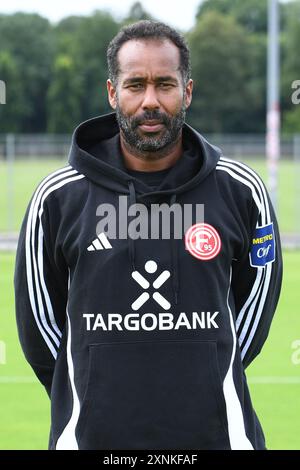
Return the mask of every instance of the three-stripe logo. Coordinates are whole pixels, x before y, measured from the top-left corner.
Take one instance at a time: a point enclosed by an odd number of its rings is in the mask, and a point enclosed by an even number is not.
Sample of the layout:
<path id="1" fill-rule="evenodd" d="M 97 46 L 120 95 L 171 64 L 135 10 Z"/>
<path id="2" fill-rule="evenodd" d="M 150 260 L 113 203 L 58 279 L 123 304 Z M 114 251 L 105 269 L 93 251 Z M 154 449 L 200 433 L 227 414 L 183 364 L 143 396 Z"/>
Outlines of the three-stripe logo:
<path id="1" fill-rule="evenodd" d="M 90 244 L 86 251 L 97 251 L 105 249 L 112 249 L 112 246 L 108 239 L 104 232 L 98 234 L 97 238 L 94 240 L 93 241 L 91 245 Z"/>

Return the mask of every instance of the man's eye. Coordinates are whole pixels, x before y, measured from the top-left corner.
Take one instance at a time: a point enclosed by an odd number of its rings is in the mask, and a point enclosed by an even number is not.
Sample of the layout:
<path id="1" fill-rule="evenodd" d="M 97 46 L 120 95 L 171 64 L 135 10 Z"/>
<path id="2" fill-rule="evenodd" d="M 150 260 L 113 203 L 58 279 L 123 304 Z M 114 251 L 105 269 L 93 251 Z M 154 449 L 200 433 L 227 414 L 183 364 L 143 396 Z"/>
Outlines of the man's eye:
<path id="1" fill-rule="evenodd" d="M 173 87 L 172 86 L 172 84 L 168 83 L 161 83 L 158 85 L 162 88 L 166 88 L 165 89 Z"/>
<path id="2" fill-rule="evenodd" d="M 131 89 L 135 89 L 133 90 L 138 89 L 142 89 L 143 87 L 144 86 L 140 83 L 135 83 L 137 84 L 132 84 L 128 87 Z"/>

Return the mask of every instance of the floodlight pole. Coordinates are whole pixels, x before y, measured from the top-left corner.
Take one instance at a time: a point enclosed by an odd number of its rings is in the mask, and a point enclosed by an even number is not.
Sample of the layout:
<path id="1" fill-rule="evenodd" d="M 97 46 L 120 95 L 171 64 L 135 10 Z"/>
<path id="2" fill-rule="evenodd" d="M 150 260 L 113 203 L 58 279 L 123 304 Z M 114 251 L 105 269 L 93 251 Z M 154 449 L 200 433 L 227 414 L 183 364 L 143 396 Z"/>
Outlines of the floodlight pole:
<path id="1" fill-rule="evenodd" d="M 280 156 L 280 112 L 279 89 L 279 9 L 278 0 L 268 0 L 268 46 L 267 69 L 267 122 L 266 145 L 266 153 L 268 173 L 268 184 L 270 196 L 275 209 L 278 209 L 278 163 Z"/>

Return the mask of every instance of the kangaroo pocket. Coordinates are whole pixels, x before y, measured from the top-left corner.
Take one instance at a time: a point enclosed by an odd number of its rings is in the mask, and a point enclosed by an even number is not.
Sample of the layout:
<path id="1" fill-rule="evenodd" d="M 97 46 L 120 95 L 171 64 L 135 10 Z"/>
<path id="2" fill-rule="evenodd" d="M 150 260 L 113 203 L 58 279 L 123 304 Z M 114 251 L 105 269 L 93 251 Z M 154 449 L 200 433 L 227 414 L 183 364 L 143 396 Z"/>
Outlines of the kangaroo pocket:
<path id="1" fill-rule="evenodd" d="M 89 370 L 89 378 L 77 427 L 77 436 L 80 449 L 230 449 L 226 427 L 225 404 L 217 359 L 216 343 L 209 341 L 149 341 L 143 342 L 105 343 L 90 345 Z"/>

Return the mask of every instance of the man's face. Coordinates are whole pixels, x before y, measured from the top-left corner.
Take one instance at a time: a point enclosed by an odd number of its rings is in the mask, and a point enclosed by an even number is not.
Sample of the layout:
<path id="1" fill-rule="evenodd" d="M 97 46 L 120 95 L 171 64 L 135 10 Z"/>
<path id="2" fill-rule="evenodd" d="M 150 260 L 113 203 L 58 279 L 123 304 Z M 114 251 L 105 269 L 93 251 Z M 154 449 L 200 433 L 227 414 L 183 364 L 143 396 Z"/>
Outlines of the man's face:
<path id="1" fill-rule="evenodd" d="M 185 87 L 180 70 L 180 56 L 178 48 L 169 40 L 132 40 L 125 43 L 118 52 L 119 71 L 118 82 L 115 89 L 108 79 L 108 89 L 110 105 L 115 109 L 122 135 L 128 144 L 140 152 L 156 152 L 176 142 L 179 136 L 185 119 L 185 111 L 191 102 L 192 80 Z"/>

